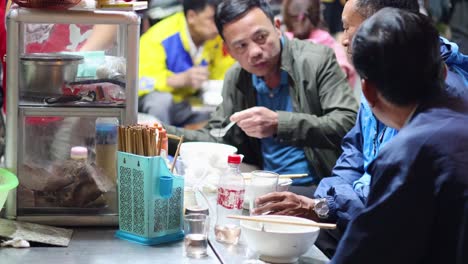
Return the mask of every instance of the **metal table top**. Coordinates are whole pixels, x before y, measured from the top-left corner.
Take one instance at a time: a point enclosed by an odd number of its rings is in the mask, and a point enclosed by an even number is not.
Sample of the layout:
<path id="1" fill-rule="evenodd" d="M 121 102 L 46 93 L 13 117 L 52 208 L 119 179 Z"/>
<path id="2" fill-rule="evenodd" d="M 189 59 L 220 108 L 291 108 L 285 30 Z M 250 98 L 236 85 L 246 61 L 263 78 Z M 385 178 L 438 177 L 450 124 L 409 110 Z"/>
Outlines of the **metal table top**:
<path id="1" fill-rule="evenodd" d="M 208 246 L 208 256 L 203 258 L 197 259 L 189 258 L 184 255 L 184 250 L 183 241 L 155 246 L 146 246 L 137 244 L 116 238 L 114 236 L 116 230 L 112 228 L 79 228 L 74 230 L 73 237 L 68 247 L 35 247 L 23 249 L 5 248 L 0 248 L 0 263 L 17 264 L 21 263 L 48 264 L 52 263 L 89 264 L 112 264 L 114 263 L 131 264 L 178 263 L 176 264 L 220 263 L 213 251 Z"/>

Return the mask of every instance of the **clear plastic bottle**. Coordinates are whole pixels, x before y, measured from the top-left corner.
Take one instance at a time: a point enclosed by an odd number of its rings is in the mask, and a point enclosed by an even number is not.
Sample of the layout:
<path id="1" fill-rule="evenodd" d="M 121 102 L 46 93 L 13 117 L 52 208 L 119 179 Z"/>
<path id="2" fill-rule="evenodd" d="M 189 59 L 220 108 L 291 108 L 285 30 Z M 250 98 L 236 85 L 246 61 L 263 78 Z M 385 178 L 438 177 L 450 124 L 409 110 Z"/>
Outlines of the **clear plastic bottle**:
<path id="1" fill-rule="evenodd" d="M 116 173 L 117 156 L 117 130 L 119 123 L 117 118 L 100 117 L 96 119 L 96 136 L 95 140 L 96 164 L 113 183 L 116 183 L 117 171 Z"/>
<path id="2" fill-rule="evenodd" d="M 105 176 L 106 180 L 102 179 L 102 181 L 107 183 L 106 191 L 104 197 L 111 211 L 116 212 L 118 207 L 117 202 L 116 186 L 117 178 L 117 144 L 118 136 L 117 132 L 119 123 L 118 119 L 114 117 L 100 117 L 96 119 L 96 126 L 95 149 L 96 156 L 95 161 L 97 168 L 101 170 Z"/>
<path id="3" fill-rule="evenodd" d="M 215 227 L 215 236 L 217 241 L 229 244 L 237 244 L 241 232 L 239 220 L 226 218 L 229 215 L 242 215 L 242 208 L 244 200 L 245 186 L 243 177 L 240 171 L 241 155 L 228 155 L 228 169 L 225 175 L 221 175 L 218 186 L 217 201 L 217 219 Z"/>

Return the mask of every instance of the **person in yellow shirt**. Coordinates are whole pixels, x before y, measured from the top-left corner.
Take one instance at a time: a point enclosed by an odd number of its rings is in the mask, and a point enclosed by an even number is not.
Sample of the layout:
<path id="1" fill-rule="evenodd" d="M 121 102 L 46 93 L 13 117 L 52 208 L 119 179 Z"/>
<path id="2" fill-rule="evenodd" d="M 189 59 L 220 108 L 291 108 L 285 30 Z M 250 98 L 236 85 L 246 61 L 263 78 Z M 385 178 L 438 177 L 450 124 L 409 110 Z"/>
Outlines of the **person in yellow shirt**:
<path id="1" fill-rule="evenodd" d="M 175 14 L 161 21 L 153 26 L 140 38 L 140 56 L 139 75 L 140 79 L 139 96 L 139 111 L 153 115 L 163 123 L 178 126 L 183 126 L 208 120 L 209 112 L 199 112 L 193 111 L 188 99 L 196 94 L 204 82 L 211 79 L 223 79 L 225 71 L 235 62 L 223 48 L 223 42 L 217 31 L 214 21 L 215 8 L 218 2 L 214 0 L 183 0 L 184 11 Z"/>

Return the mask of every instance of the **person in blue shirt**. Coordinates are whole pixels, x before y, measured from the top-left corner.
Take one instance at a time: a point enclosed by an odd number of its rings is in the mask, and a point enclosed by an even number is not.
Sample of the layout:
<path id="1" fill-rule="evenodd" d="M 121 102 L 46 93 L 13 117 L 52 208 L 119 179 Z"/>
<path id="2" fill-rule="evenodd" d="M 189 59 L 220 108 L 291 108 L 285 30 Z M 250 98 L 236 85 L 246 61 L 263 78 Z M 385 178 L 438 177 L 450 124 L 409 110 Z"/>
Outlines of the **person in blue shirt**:
<path id="1" fill-rule="evenodd" d="M 326 198 L 329 210 L 328 215 L 328 220 L 337 222 L 343 229 L 351 218 L 364 207 L 369 191 L 371 176 L 367 171 L 367 167 L 374 159 L 385 144 L 397 134 L 397 130 L 386 126 L 375 117 L 365 98 L 362 97 L 356 124 L 348 133 L 343 140 L 342 147 L 343 151 L 332 172 L 333 177 L 325 178 L 319 185 L 315 193 L 315 198 Z M 417 1 L 395 1 L 389 0 L 385 1 L 351 0 L 346 3 L 343 15 L 343 21 L 345 32 L 343 43 L 348 50 L 351 48 L 350 42 L 356 30 L 362 23 L 361 17 L 365 19 L 384 7 L 394 7 L 411 11 L 418 12 L 418 6 Z M 455 96 L 461 96 L 468 91 L 468 56 L 459 53 L 457 45 L 439 36 L 440 52 L 448 71 L 445 80 L 445 88 L 447 92 Z M 349 50 L 347 54 L 353 54 Z"/>
<path id="2" fill-rule="evenodd" d="M 366 169 L 372 177 L 370 190 L 365 207 L 354 216 L 347 228 L 330 263 L 358 263 L 362 264 L 373 263 L 468 263 L 468 125 L 468 95 L 450 95 L 443 86 L 446 70 L 441 55 L 437 30 L 426 16 L 393 8 L 384 8 L 363 23 L 356 33 L 352 43 L 353 63 L 362 79 L 362 90 L 373 114 L 387 126 L 396 129 L 400 132 L 388 142 Z"/>
<path id="3" fill-rule="evenodd" d="M 277 213 L 301 216 L 323 221 L 337 222 L 339 229 L 332 231 L 322 231 L 316 244 L 327 256 L 332 256 L 339 240 L 349 221 L 364 208 L 369 192 L 371 177 L 366 170 L 368 166 L 374 159 L 385 144 L 397 134 L 397 130 L 386 126 L 375 118 L 367 102 L 363 96 L 355 125 L 344 138 L 342 144 L 343 151 L 332 172 L 332 176 L 322 179 L 314 194 L 315 199 L 308 199 L 302 196 L 297 196 L 291 193 L 276 193 L 262 198 L 259 203 L 268 202 L 274 199 L 276 203 L 264 208 L 258 208 L 258 214 L 271 209 L 271 206 L 275 205 Z M 345 30 L 343 38 L 343 44 L 347 49 L 347 53 L 351 55 L 350 43 L 357 29 L 363 21 L 379 10 L 385 7 L 394 7 L 418 13 L 419 7 L 416 0 L 411 1 L 403 0 L 398 1 L 388 0 L 379 1 L 361 0 L 351 0 L 346 3 L 343 13 L 343 23 Z M 447 67 L 446 90 L 453 95 L 460 96 L 468 90 L 468 57 L 458 52 L 458 46 L 440 37 L 440 53 Z M 319 219 L 314 209 L 316 202 L 327 209 Z"/>
<path id="4" fill-rule="evenodd" d="M 215 17 L 217 27 L 231 56 L 238 61 L 226 74 L 223 86 L 223 101 L 217 108 L 204 128 L 196 131 L 166 126 L 168 133 L 183 136 L 186 141 L 212 141 L 234 145 L 245 158 L 243 162 L 280 174 L 305 173 L 309 176 L 297 179 L 292 183 L 297 190 L 310 190 L 323 176 L 329 176 L 334 165 L 341 152 L 340 146 L 342 138 L 354 124 L 358 105 L 344 75 L 337 62 L 333 50 L 325 46 L 295 39 L 290 40 L 282 36 L 279 26 L 279 21 L 275 20 L 267 0 L 226 0 L 218 5 Z M 231 120 L 237 123 L 221 138 L 216 138 L 210 135 L 209 130 L 226 126 Z"/>

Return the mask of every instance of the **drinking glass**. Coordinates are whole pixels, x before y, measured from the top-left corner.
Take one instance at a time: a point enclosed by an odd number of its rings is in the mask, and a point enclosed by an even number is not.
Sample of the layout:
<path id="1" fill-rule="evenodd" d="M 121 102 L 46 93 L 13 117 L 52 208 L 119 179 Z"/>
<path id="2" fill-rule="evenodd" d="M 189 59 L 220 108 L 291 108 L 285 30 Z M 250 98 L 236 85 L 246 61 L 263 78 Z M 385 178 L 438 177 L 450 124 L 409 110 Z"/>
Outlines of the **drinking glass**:
<path id="1" fill-rule="evenodd" d="M 186 256 L 190 257 L 199 258 L 207 255 L 207 248 L 208 242 L 207 238 L 210 224 L 209 223 L 209 216 L 205 214 L 189 214 L 184 216 L 184 228 L 185 236 L 184 240 L 185 250 Z"/>
<path id="2" fill-rule="evenodd" d="M 262 170 L 258 170 L 251 172 L 251 180 L 249 188 L 249 194 L 250 192 L 249 201 L 249 207 L 251 214 L 256 207 L 255 200 L 259 197 L 272 192 L 275 192 L 277 189 L 279 175 L 274 172 Z"/>

